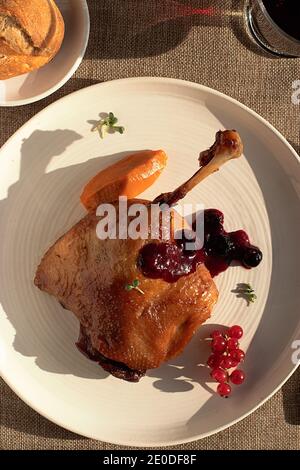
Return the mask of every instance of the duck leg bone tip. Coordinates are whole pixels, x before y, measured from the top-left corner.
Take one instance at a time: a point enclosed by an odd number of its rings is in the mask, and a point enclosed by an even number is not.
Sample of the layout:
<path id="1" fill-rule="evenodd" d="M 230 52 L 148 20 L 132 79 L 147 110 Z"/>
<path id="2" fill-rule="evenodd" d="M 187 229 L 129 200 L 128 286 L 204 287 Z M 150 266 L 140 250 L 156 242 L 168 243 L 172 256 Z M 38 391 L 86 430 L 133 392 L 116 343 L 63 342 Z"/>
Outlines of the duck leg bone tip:
<path id="1" fill-rule="evenodd" d="M 232 159 L 240 157 L 243 152 L 243 143 L 237 131 L 233 130 L 227 130 L 223 131 L 218 131 L 216 135 L 216 139 L 213 145 L 207 150 L 201 152 L 199 157 L 200 169 L 188 180 L 172 192 L 160 194 L 153 202 L 160 204 L 166 204 L 170 206 L 175 204 L 186 196 L 186 194 L 202 181 L 209 176 L 220 169 L 223 165 Z"/>

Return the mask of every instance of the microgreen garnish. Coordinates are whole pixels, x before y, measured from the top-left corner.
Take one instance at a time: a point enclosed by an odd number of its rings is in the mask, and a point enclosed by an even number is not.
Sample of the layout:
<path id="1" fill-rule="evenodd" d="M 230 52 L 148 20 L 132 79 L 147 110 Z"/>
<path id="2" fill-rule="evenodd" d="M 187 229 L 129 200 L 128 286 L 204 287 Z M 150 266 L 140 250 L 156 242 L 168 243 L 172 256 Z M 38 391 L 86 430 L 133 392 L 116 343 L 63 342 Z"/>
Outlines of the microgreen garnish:
<path id="1" fill-rule="evenodd" d="M 103 118 L 94 124 L 93 129 L 92 127 L 92 132 L 97 131 L 98 131 L 101 139 L 104 139 L 106 133 L 111 132 L 117 132 L 121 134 L 125 133 L 125 128 L 122 126 L 117 126 L 118 121 L 118 117 L 117 119 L 112 112 L 110 112 L 107 117 Z"/>
<path id="2" fill-rule="evenodd" d="M 249 307 L 250 303 L 254 303 L 257 298 L 257 297 L 254 290 L 251 286 L 250 284 L 244 283 L 239 283 L 236 289 L 232 291 L 233 293 L 237 294 L 237 297 L 242 298 L 244 298 L 247 302 Z"/>
<path id="3" fill-rule="evenodd" d="M 143 295 L 145 294 L 143 290 L 139 288 L 140 282 L 138 279 L 134 279 L 136 280 L 133 280 L 132 284 L 129 284 L 125 285 L 125 290 L 129 291 L 134 290 L 135 290 L 142 294 Z"/>

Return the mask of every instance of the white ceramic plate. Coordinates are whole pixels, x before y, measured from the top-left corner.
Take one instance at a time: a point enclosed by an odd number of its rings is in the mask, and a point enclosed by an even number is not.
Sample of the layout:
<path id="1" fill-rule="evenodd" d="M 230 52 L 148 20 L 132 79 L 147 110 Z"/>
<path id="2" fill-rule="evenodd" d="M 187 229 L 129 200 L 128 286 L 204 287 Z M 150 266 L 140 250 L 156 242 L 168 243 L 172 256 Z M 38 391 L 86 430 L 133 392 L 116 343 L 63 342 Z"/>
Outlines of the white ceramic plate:
<path id="1" fill-rule="evenodd" d="M 300 225 L 300 169 L 298 156 L 280 134 L 264 120 L 241 104 L 213 90 L 191 83 L 167 79 L 141 78 L 112 82 L 93 86 L 66 97 L 46 108 L 18 131 L 2 149 L 0 156 L 0 220 L 1 242 L 0 277 L 0 351 L 2 376 L 17 394 L 35 410 L 61 426 L 88 437 L 131 446 L 157 446 L 191 441 L 220 431 L 248 415 L 276 391 L 294 370 L 292 342 L 300 337 L 299 307 Z M 207 206 L 221 209 L 225 214 L 226 227 L 230 230 L 245 228 L 264 253 L 264 260 L 258 268 L 250 271 L 235 266 L 216 279 L 221 295 L 209 324 L 203 326 L 181 356 L 158 369 L 150 371 L 138 384 L 127 383 L 107 375 L 102 369 L 81 355 L 74 346 L 78 332 L 78 321 L 60 306 L 56 300 L 35 288 L 32 282 L 37 264 L 46 248 L 85 214 L 78 200 L 82 187 L 96 172 L 133 150 L 149 148 L 164 148 L 169 156 L 169 164 L 160 179 L 144 194 L 148 198 L 175 187 L 195 171 L 199 152 L 213 142 L 216 130 L 222 128 L 237 128 L 245 142 L 245 156 L 227 165 L 188 195 L 186 202 L 204 202 Z M 233 395 L 226 401 L 215 394 L 216 385 L 210 381 L 208 369 L 203 366 L 209 354 L 208 342 L 201 341 L 216 324 L 221 325 L 241 324 L 246 332 L 241 346 L 248 352 L 243 367 L 247 375 L 247 383 L 234 389 Z M 97 119 L 100 112 L 113 111 L 127 129 L 124 135 L 109 135 L 101 142 L 96 132 L 92 134 L 90 121 Z M 230 291 L 240 282 L 251 282 L 259 299 L 249 308 Z"/>
<path id="2" fill-rule="evenodd" d="M 16 106 L 25 105 L 43 99 L 56 91 L 60 88 L 68 81 L 78 68 L 84 56 L 88 41 L 90 28 L 89 12 L 86 0 L 57 0 L 56 2 L 64 18 L 66 30 L 64 40 L 61 48 L 59 52 L 51 62 L 45 66 L 33 72 L 6 80 L 0 81 L 0 106 Z"/>

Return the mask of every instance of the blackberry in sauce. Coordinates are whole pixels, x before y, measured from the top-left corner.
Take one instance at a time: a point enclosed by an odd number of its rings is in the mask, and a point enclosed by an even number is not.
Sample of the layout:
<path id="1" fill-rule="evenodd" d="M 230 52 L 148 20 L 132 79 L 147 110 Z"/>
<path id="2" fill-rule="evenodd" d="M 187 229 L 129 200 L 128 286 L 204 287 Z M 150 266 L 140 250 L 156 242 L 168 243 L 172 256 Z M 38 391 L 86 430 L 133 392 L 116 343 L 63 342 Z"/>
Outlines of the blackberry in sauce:
<path id="1" fill-rule="evenodd" d="M 227 270 L 230 265 L 233 261 L 237 261 L 243 266 L 248 269 L 258 266 L 262 260 L 262 253 L 259 248 L 251 244 L 248 236 L 246 232 L 242 230 L 231 232 L 226 232 L 224 228 L 224 215 L 219 210 L 213 209 L 209 209 L 204 212 L 204 245 L 201 250 L 190 251 L 185 249 L 185 243 L 192 240 L 182 232 L 182 237 L 174 241 L 157 243 L 153 242 L 145 245 L 141 248 L 138 258 L 138 265 L 145 277 L 156 279 L 158 278 L 163 279 L 167 282 L 176 282 L 180 277 L 185 276 L 195 272 L 199 263 L 204 263 L 213 277 Z"/>

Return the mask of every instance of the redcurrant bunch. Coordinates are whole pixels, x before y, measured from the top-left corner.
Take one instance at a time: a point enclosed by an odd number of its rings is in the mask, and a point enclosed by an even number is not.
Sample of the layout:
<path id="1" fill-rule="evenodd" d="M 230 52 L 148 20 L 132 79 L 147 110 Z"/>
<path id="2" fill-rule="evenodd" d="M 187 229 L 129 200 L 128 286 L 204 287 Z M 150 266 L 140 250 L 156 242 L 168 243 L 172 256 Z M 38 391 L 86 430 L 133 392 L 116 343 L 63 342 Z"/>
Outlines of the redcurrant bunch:
<path id="1" fill-rule="evenodd" d="M 241 369 L 236 369 L 229 373 L 229 369 L 235 368 L 245 359 L 245 353 L 239 347 L 239 341 L 243 335 L 243 330 L 239 325 L 234 325 L 223 333 L 219 330 L 214 330 L 210 336 L 212 353 L 208 359 L 207 363 L 211 369 L 211 377 L 218 383 L 217 392 L 221 397 L 228 397 L 231 393 L 232 390 L 229 381 L 235 385 L 239 385 L 243 383 L 245 379 L 245 374 Z"/>

